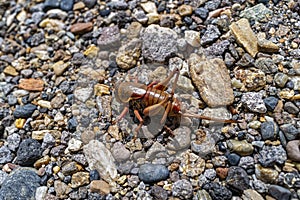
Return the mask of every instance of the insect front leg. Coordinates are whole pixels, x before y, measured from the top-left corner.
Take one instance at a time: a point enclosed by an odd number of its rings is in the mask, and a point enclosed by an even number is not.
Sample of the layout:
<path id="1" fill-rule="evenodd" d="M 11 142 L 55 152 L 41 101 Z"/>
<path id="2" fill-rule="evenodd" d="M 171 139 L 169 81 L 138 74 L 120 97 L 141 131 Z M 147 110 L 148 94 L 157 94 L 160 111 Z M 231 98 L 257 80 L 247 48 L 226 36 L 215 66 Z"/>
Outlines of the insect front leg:
<path id="1" fill-rule="evenodd" d="M 174 86 L 176 86 L 179 74 L 179 69 L 177 68 L 173 70 L 167 78 L 158 83 L 154 86 L 154 89 L 156 89 L 164 91 L 167 89 L 167 86 L 170 81 L 175 74 L 176 74 L 175 80 L 174 81 L 173 86 L 174 88 Z M 176 84 L 174 85 L 174 82 Z M 172 87 L 172 91 L 173 91 L 173 89 Z"/>

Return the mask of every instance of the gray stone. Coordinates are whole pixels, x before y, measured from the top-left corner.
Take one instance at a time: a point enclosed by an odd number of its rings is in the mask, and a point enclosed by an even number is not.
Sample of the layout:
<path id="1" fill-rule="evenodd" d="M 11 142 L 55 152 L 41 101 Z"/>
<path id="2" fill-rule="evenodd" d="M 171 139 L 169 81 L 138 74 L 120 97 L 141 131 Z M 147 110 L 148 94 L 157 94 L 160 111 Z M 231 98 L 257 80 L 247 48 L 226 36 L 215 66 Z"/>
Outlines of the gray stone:
<path id="1" fill-rule="evenodd" d="M 278 86 L 283 88 L 287 82 L 289 77 L 285 74 L 280 72 L 278 73 L 276 73 L 274 77 L 274 81 Z"/>
<path id="2" fill-rule="evenodd" d="M 266 19 L 267 17 L 268 16 L 274 13 L 263 4 L 261 3 L 249 8 L 248 8 L 241 12 L 241 17 L 244 17 L 250 20 L 252 19 L 256 21 L 262 21 Z"/>
<path id="3" fill-rule="evenodd" d="M 234 152 L 235 152 L 240 155 L 243 156 L 251 155 L 252 154 L 254 149 L 252 145 L 253 144 L 248 143 L 246 140 L 238 141 L 240 140 L 236 140 L 230 139 L 232 140 L 227 140 L 227 144 L 228 148 Z"/>
<path id="4" fill-rule="evenodd" d="M 11 152 L 7 146 L 2 146 L 0 149 L 0 164 L 4 164 L 12 161 L 13 157 L 12 153 Z"/>
<path id="5" fill-rule="evenodd" d="M 258 160 L 261 164 L 263 167 L 267 167 L 274 166 L 276 163 L 280 165 L 283 165 L 287 159 L 287 155 L 285 150 L 284 149 L 281 145 L 277 146 L 264 146 L 262 150 L 259 152 L 258 156 Z"/>
<path id="6" fill-rule="evenodd" d="M 8 176 L 9 175 L 5 172 L 1 170 L 0 171 L 0 187 L 4 181 Z"/>
<path id="7" fill-rule="evenodd" d="M 285 125 L 281 125 L 280 128 L 283 132 L 285 136 L 288 141 L 293 140 L 297 138 L 299 134 L 299 130 L 292 124 L 283 124 Z"/>
<path id="8" fill-rule="evenodd" d="M 204 46 L 215 41 L 219 38 L 221 34 L 217 26 L 211 25 L 209 25 L 208 24 L 207 29 L 204 34 L 201 38 L 201 41 L 200 42 L 202 46 Z"/>
<path id="9" fill-rule="evenodd" d="M 120 142 L 116 142 L 113 146 L 111 150 L 113 156 L 117 162 L 123 162 L 129 159 L 130 155 L 130 151 Z"/>
<path id="10" fill-rule="evenodd" d="M 262 139 L 265 140 L 270 140 L 271 138 L 271 140 L 275 139 L 278 133 L 278 127 L 274 122 L 270 121 L 271 122 L 264 122 L 262 123 L 260 128 L 261 132 Z"/>
<path id="11" fill-rule="evenodd" d="M 298 162 L 300 162 L 300 141 L 298 140 L 292 140 L 294 141 L 289 141 L 287 144 L 286 149 L 288 156 L 291 160 Z"/>
<path id="12" fill-rule="evenodd" d="M 169 176 L 169 171 L 166 166 L 158 164 L 143 164 L 139 169 L 139 171 L 138 176 L 140 180 L 146 183 L 152 183 L 167 179 Z"/>
<path id="13" fill-rule="evenodd" d="M 143 44 L 142 47 L 142 52 L 144 57 L 149 60 L 155 62 L 163 62 L 167 59 L 166 58 L 177 52 L 177 33 L 172 30 L 168 28 L 161 27 L 157 25 L 151 25 L 147 27 L 142 35 Z"/>
<path id="14" fill-rule="evenodd" d="M 209 193 L 213 200 L 230 200 L 232 196 L 232 192 L 230 190 L 216 182 L 213 182 L 206 184 L 203 186 L 203 190 L 204 189 Z"/>
<path id="15" fill-rule="evenodd" d="M 13 134 L 8 136 L 7 139 L 8 145 L 7 145 L 10 150 L 12 151 L 16 151 L 16 150 L 19 146 L 21 139 L 19 135 L 15 133 Z"/>
<path id="16" fill-rule="evenodd" d="M 284 111 L 285 109 L 288 113 L 292 114 L 296 114 L 299 113 L 299 109 L 294 103 L 290 102 L 286 102 L 284 105 Z"/>
<path id="17" fill-rule="evenodd" d="M 42 153 L 41 144 L 36 140 L 30 138 L 22 141 L 17 152 L 17 158 L 16 162 L 21 165 L 24 166 L 29 166 L 33 165 L 34 162 L 40 158 Z"/>
<path id="18" fill-rule="evenodd" d="M 212 59 L 208 59 L 203 56 L 200 56 L 196 54 L 191 54 L 191 55 L 188 61 L 190 68 L 190 72 L 193 83 L 194 83 L 199 91 L 202 98 L 210 107 L 214 107 L 218 106 L 229 105 L 233 102 L 234 98 L 233 94 L 233 90 L 231 87 L 231 81 L 226 66 L 222 60 L 218 58 Z"/>
<path id="19" fill-rule="evenodd" d="M 261 57 L 263 58 L 257 58 L 259 59 L 255 60 L 255 67 L 262 70 L 264 73 L 269 74 L 276 73 L 278 71 L 277 66 L 271 58 L 267 58 Z"/>
<path id="20" fill-rule="evenodd" d="M 111 26 L 109 27 L 105 27 L 102 29 L 100 37 L 99 37 L 97 42 L 99 46 L 100 50 L 111 51 L 117 49 L 120 45 L 120 32 L 118 26 Z"/>
<path id="21" fill-rule="evenodd" d="M 254 158 L 250 156 L 244 156 L 246 157 L 241 157 L 240 161 L 238 166 L 244 168 L 246 170 L 253 169 L 254 167 Z"/>
<path id="22" fill-rule="evenodd" d="M 278 98 L 271 96 L 269 97 L 268 97 L 263 100 L 267 109 L 270 111 L 273 111 L 275 108 L 278 102 Z"/>
<path id="23" fill-rule="evenodd" d="M 242 193 L 244 190 L 249 189 L 250 185 L 249 184 L 249 178 L 247 172 L 243 169 L 244 168 L 232 166 L 234 167 L 230 167 L 228 171 L 228 175 L 226 179 L 227 184 L 231 190 L 236 192 L 238 193 Z"/>
<path id="24" fill-rule="evenodd" d="M 19 168 L 8 176 L 3 183 L 0 190 L 0 199 L 7 200 L 13 199 L 20 200 L 35 200 L 35 193 L 36 189 L 40 186 L 40 177 L 36 174 L 34 170 L 30 168 Z"/>
<path id="25" fill-rule="evenodd" d="M 193 195 L 193 188 L 191 183 L 187 180 L 183 179 L 184 180 L 179 180 L 174 183 L 172 187 L 172 195 L 181 199 L 190 199 Z"/>
<path id="26" fill-rule="evenodd" d="M 15 118 L 27 118 L 31 117 L 31 116 L 35 110 L 36 110 L 37 106 L 32 104 L 27 104 L 23 106 L 17 106 L 13 114 Z"/>
<path id="27" fill-rule="evenodd" d="M 174 136 L 171 140 L 167 145 L 167 148 L 171 150 L 176 151 L 184 149 L 189 147 L 190 146 L 191 138 L 191 130 L 187 127 L 183 126 L 178 128 L 173 131 Z"/>
<path id="28" fill-rule="evenodd" d="M 289 200 L 291 196 L 291 192 L 287 189 L 278 185 L 270 185 L 269 190 L 269 194 L 275 198 L 279 200 Z"/>
<path id="29" fill-rule="evenodd" d="M 262 99 L 262 94 L 260 93 L 252 92 L 248 92 L 243 94 L 241 101 L 250 111 L 261 113 L 265 113 L 267 110 L 267 109 Z"/>

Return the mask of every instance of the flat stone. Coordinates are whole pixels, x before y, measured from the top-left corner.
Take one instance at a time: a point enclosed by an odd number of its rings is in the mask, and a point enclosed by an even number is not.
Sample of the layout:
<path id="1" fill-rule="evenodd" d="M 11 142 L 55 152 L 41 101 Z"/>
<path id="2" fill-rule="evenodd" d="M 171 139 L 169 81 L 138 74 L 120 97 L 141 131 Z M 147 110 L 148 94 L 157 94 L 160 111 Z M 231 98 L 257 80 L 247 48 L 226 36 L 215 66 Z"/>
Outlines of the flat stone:
<path id="1" fill-rule="evenodd" d="M 44 108 L 52 109 L 51 102 L 50 101 L 42 100 L 38 100 L 37 104 L 41 107 Z"/>
<path id="2" fill-rule="evenodd" d="M 248 92 L 243 94 L 241 101 L 250 111 L 261 113 L 265 113 L 267 110 L 267 109 L 262 99 L 262 94 L 260 93 L 252 92 Z"/>
<path id="3" fill-rule="evenodd" d="M 160 26 L 152 24 L 146 28 L 142 36 L 143 43 L 142 48 L 142 52 L 145 58 L 151 61 L 158 62 L 163 62 L 167 59 L 166 58 L 177 52 L 177 48 L 176 41 L 178 37 L 176 32 L 169 28 L 160 27 Z"/>
<path id="4" fill-rule="evenodd" d="M 262 3 L 261 3 L 246 9 L 241 12 L 241 17 L 244 17 L 250 20 L 261 21 L 265 20 L 269 16 L 273 13 L 270 9 L 269 9 Z"/>
<path id="5" fill-rule="evenodd" d="M 231 87 L 231 80 L 226 67 L 225 63 L 221 59 L 217 58 L 212 59 L 208 59 L 204 57 L 201 57 L 196 54 L 192 54 L 188 61 L 190 68 L 190 72 L 193 83 L 194 83 L 199 91 L 202 98 L 209 107 L 212 107 L 228 105 L 232 104 L 234 99 L 233 90 Z"/>
<path id="6" fill-rule="evenodd" d="M 252 145 L 245 140 L 239 141 L 240 140 L 236 140 L 230 139 L 232 140 L 227 140 L 227 144 L 228 148 L 240 155 L 243 156 L 251 155 L 252 154 L 254 149 Z"/>
<path id="7" fill-rule="evenodd" d="M 152 183 L 167 179 L 169 175 L 169 170 L 164 165 L 156 164 L 145 164 L 140 167 L 138 175 L 140 180 L 141 180 L 146 183 Z"/>
<path id="8" fill-rule="evenodd" d="M 262 39 L 258 37 L 258 50 L 261 52 L 271 53 L 275 53 L 279 51 L 279 46 L 272 42 L 268 40 L 264 39 Z"/>
<path id="9" fill-rule="evenodd" d="M 70 30 L 72 33 L 77 34 L 83 34 L 89 32 L 93 29 L 93 23 L 89 22 L 85 23 L 78 23 L 71 25 Z"/>
<path id="10" fill-rule="evenodd" d="M 113 146 L 111 151 L 113 156 L 117 162 L 124 162 L 130 158 L 130 151 L 127 149 L 126 148 L 121 142 L 116 142 Z"/>
<path id="11" fill-rule="evenodd" d="M 93 180 L 92 182 L 91 180 L 90 187 L 91 192 L 94 192 L 99 193 L 103 195 L 106 195 L 110 193 L 110 188 L 109 184 L 104 181 L 100 180 Z"/>
<path id="12" fill-rule="evenodd" d="M 233 23 L 229 26 L 238 43 L 244 47 L 249 54 L 254 58 L 258 51 L 257 39 L 253 31 L 252 30 L 250 25 L 247 19 L 243 18 L 238 21 Z"/>
<path id="13" fill-rule="evenodd" d="M 3 72 L 8 75 L 15 76 L 17 76 L 19 74 L 14 67 L 13 67 L 9 65 L 9 66 L 6 67 Z"/>
<path id="14" fill-rule="evenodd" d="M 120 32 L 118 26 L 112 26 L 108 27 L 105 27 L 103 28 L 100 36 L 97 41 L 98 47 L 99 45 L 100 50 L 113 50 L 117 48 L 119 48 L 120 44 Z"/>
<path id="15" fill-rule="evenodd" d="M 89 183 L 89 173 L 87 172 L 78 172 L 72 175 L 71 183 L 71 187 L 73 188 L 77 188 L 81 186 L 85 185 Z"/>
<path id="16" fill-rule="evenodd" d="M 18 86 L 21 90 L 22 89 L 30 91 L 42 91 L 44 88 L 44 81 L 40 79 L 28 78 L 30 79 L 21 79 Z"/>
<path id="17" fill-rule="evenodd" d="M 58 76 L 62 75 L 67 68 L 69 67 L 70 63 L 66 62 L 68 63 L 64 63 L 64 61 L 59 61 L 55 63 L 52 65 L 52 66 L 54 73 Z"/>
<path id="18" fill-rule="evenodd" d="M 32 104 L 27 104 L 23 106 L 17 106 L 13 113 L 14 117 L 17 118 L 29 118 L 37 108 L 37 106 Z"/>
<path id="19" fill-rule="evenodd" d="M 21 165 L 24 166 L 30 166 L 34 164 L 36 160 L 38 160 L 41 156 L 42 153 L 41 144 L 36 140 L 30 138 L 22 141 L 17 152 L 17 157 L 16 162 Z"/>
<path id="20" fill-rule="evenodd" d="M 300 162 L 300 140 L 292 140 L 287 143 L 286 149 L 288 157 L 292 160 L 298 162 Z"/>
<path id="21" fill-rule="evenodd" d="M 182 5 L 177 8 L 178 12 L 179 15 L 182 16 L 186 16 L 191 15 L 193 11 L 193 7 L 192 6 L 183 4 L 184 5 Z"/>
<path id="22" fill-rule="evenodd" d="M 139 58 L 141 54 L 141 47 L 142 45 L 141 40 L 137 39 L 134 39 L 129 42 L 120 47 L 120 48 L 117 55 L 116 60 L 117 63 L 120 68 L 127 70 L 136 66 Z"/>
<path id="23" fill-rule="evenodd" d="M 157 13 L 157 9 L 155 3 L 150 1 L 144 3 L 140 3 L 140 5 L 146 13 Z"/>
<path id="24" fill-rule="evenodd" d="M 264 198 L 256 191 L 252 189 L 248 189 L 246 190 L 245 190 L 242 196 L 242 199 L 253 200 L 264 200 Z"/>
<path id="25" fill-rule="evenodd" d="M 232 191 L 237 191 L 235 192 L 241 193 L 245 190 L 250 188 L 249 182 L 250 182 L 247 172 L 242 168 L 240 167 L 235 167 L 235 166 L 229 168 L 228 175 L 226 179 L 227 184 Z"/>
<path id="26" fill-rule="evenodd" d="M 59 180 L 55 180 L 57 181 L 54 181 L 54 187 L 56 194 L 57 197 L 62 199 L 67 198 L 67 194 L 71 192 L 72 190 L 72 188 L 65 183 Z"/>

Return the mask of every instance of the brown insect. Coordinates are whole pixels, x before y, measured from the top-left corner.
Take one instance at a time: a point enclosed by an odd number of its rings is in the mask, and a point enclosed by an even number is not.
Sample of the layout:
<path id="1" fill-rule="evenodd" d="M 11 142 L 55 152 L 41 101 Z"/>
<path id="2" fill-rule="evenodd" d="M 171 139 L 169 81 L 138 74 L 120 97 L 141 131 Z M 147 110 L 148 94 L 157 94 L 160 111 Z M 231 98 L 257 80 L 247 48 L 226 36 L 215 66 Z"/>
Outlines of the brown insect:
<path id="1" fill-rule="evenodd" d="M 125 116 L 127 112 L 132 110 L 134 115 L 138 119 L 139 125 L 135 130 L 136 134 L 143 125 L 147 125 L 147 119 L 159 116 L 159 121 L 160 125 L 164 126 L 167 120 L 168 124 L 164 127 L 170 130 L 168 127 L 173 122 L 168 119 L 174 119 L 178 120 L 182 117 L 189 117 L 225 123 L 235 123 L 239 121 L 228 119 L 223 119 L 213 118 L 205 116 L 192 113 L 182 112 L 181 107 L 181 103 L 178 99 L 174 97 L 174 92 L 176 88 L 179 75 L 179 70 L 175 68 L 167 78 L 160 82 L 155 81 L 148 85 L 146 85 L 134 82 L 123 82 L 117 86 L 115 94 L 118 101 L 122 103 L 129 103 L 125 107 L 121 113 L 114 122 L 115 123 L 121 120 Z M 171 93 L 166 92 L 167 86 L 170 81 L 175 74 L 175 77 L 172 88 Z"/>

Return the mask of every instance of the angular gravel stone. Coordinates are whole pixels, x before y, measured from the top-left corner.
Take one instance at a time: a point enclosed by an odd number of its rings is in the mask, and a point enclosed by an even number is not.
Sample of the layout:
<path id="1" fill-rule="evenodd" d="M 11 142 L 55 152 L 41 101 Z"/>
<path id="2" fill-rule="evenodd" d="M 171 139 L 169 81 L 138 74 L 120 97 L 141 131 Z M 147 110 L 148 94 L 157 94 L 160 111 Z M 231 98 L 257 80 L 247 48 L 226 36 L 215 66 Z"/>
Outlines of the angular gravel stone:
<path id="1" fill-rule="evenodd" d="M 35 200 L 35 192 L 36 190 L 40 185 L 41 178 L 30 168 L 19 168 L 9 175 L 5 180 L 1 186 L 0 193 L 0 199 L 6 199 L 27 200 Z"/>
<path id="2" fill-rule="evenodd" d="M 192 197 L 193 193 L 193 188 L 191 183 L 187 180 L 183 179 L 184 180 L 179 180 L 174 183 L 172 187 L 172 195 L 181 199 L 190 199 Z"/>
<path id="3" fill-rule="evenodd" d="M 27 104 L 23 106 L 17 106 L 14 112 L 14 114 L 13 112 L 15 118 L 29 118 L 37 108 L 37 106 L 32 104 Z"/>
<path id="4" fill-rule="evenodd" d="M 219 38 L 221 34 L 217 26 L 211 25 L 209 25 L 208 24 L 207 29 L 204 34 L 201 38 L 200 42 L 202 46 L 204 46 L 215 41 Z"/>
<path id="5" fill-rule="evenodd" d="M 231 190 L 236 192 L 238 193 L 242 193 L 242 192 L 250 187 L 249 183 L 250 181 L 247 173 L 243 168 L 239 167 L 230 167 L 228 173 L 228 175 L 226 179 L 227 184 Z"/>
<path id="6" fill-rule="evenodd" d="M 284 105 L 284 111 L 285 109 L 288 113 L 292 114 L 296 114 L 299 113 L 299 109 L 294 103 L 290 102 L 286 102 Z"/>
<path id="7" fill-rule="evenodd" d="M 218 183 L 214 182 L 212 182 L 203 186 L 203 190 L 204 189 L 209 193 L 213 200 L 230 200 L 232 196 L 232 192 L 230 190 L 223 186 Z"/>
<path id="8" fill-rule="evenodd" d="M 122 162 L 128 160 L 130 156 L 130 151 L 126 148 L 125 147 L 121 142 L 116 142 L 113 146 L 111 150 L 113 156 L 117 162 Z"/>
<path id="9" fill-rule="evenodd" d="M 0 164 L 4 164 L 12 161 L 13 157 L 12 153 L 11 152 L 7 146 L 2 146 L 0 149 Z"/>
<path id="10" fill-rule="evenodd" d="M 270 121 L 271 122 L 264 122 L 262 123 L 260 128 L 263 141 L 264 140 L 268 140 L 272 139 L 271 140 L 275 139 L 278 134 L 278 127 L 274 122 Z"/>
<path id="11" fill-rule="evenodd" d="M 261 113 L 265 113 L 267 110 L 267 109 L 262 99 L 262 94 L 260 93 L 252 92 L 248 92 L 243 94 L 241 101 L 250 111 Z"/>
<path id="12" fill-rule="evenodd" d="M 139 169 L 139 171 L 138 176 L 140 180 L 146 183 L 152 183 L 167 179 L 169 176 L 169 170 L 164 165 L 156 164 L 143 164 Z"/>
<path id="13" fill-rule="evenodd" d="M 283 88 L 287 82 L 289 77 L 285 74 L 280 72 L 276 74 L 275 74 L 274 78 L 274 82 L 280 87 Z"/>
<path id="14" fill-rule="evenodd" d="M 233 94 L 233 90 L 231 87 L 231 82 L 226 66 L 222 60 L 217 58 L 213 59 L 208 59 L 203 56 L 200 56 L 196 54 L 191 54 L 188 61 L 190 68 L 190 72 L 193 83 L 194 83 L 199 91 L 201 96 L 206 103 L 211 107 L 229 105 L 233 102 L 234 98 Z"/>
<path id="15" fill-rule="evenodd" d="M 142 52 L 144 57 L 149 60 L 155 62 L 163 62 L 170 56 L 178 51 L 177 48 L 176 41 L 178 36 L 177 35 L 172 29 L 161 27 L 157 25 L 149 25 L 145 30 L 142 36 L 143 43 L 142 48 Z"/>
<path id="16" fill-rule="evenodd" d="M 42 153 L 41 145 L 37 140 L 31 139 L 30 138 L 22 141 L 17 152 L 17 158 L 16 162 L 21 165 L 24 166 L 30 166 L 34 164 L 34 162 L 40 158 Z"/>
<path id="17" fill-rule="evenodd" d="M 285 150 L 284 149 L 281 145 L 277 146 L 264 146 L 262 150 L 259 153 L 258 160 L 261 164 L 263 167 L 267 167 L 274 166 L 276 163 L 280 165 L 284 164 L 284 163 L 287 159 L 287 155 Z"/>
<path id="18" fill-rule="evenodd" d="M 291 195 L 291 192 L 287 189 L 283 187 L 276 185 L 270 185 L 269 190 L 269 194 L 274 197 L 274 198 L 279 200 L 280 199 L 284 200 L 285 198 L 286 200 L 290 199 Z"/>
<path id="19" fill-rule="evenodd" d="M 238 43 L 241 44 L 252 57 L 255 57 L 258 51 L 257 39 L 253 31 L 252 30 L 250 25 L 247 19 L 243 18 L 238 21 L 233 23 L 230 25 L 230 29 L 235 37 Z"/>
<path id="20" fill-rule="evenodd" d="M 156 185 L 154 185 L 151 189 L 151 195 L 156 199 L 167 200 L 168 198 L 168 192 L 161 187 L 160 187 Z"/>
<path id="21" fill-rule="evenodd" d="M 12 151 L 16 151 L 16 150 L 19 146 L 21 139 L 20 135 L 19 135 L 15 133 L 13 134 L 8 136 L 7 138 L 8 148 Z"/>
<path id="22" fill-rule="evenodd" d="M 264 99 L 263 100 L 267 109 L 270 111 L 273 111 L 275 108 L 278 102 L 278 98 L 271 96 L 269 97 L 268 97 Z"/>
<path id="23" fill-rule="evenodd" d="M 293 140 L 297 138 L 298 138 L 300 132 L 299 131 L 293 124 L 283 124 L 285 125 L 281 125 L 280 128 L 283 132 L 285 136 L 288 141 Z"/>
<path id="24" fill-rule="evenodd" d="M 60 8 L 65 11 L 71 11 L 73 8 L 74 0 L 61 0 L 60 3 Z"/>
<path id="25" fill-rule="evenodd" d="M 120 32 L 118 26 L 112 26 L 110 27 L 105 27 L 103 28 L 100 36 L 98 40 L 97 39 L 97 43 L 99 46 L 100 50 L 104 50 L 108 51 L 113 50 L 119 47 L 121 43 L 120 42 Z"/>

